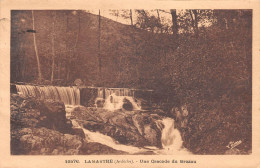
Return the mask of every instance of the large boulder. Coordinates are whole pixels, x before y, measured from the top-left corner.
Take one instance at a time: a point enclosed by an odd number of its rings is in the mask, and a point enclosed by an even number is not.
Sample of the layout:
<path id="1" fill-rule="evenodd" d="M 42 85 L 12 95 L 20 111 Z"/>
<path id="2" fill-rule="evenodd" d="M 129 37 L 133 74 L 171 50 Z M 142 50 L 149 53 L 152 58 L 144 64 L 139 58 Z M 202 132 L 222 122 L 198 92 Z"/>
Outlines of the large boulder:
<path id="1" fill-rule="evenodd" d="M 17 130 L 14 131 L 12 135 L 11 144 L 11 150 L 12 154 L 17 154 L 22 155 L 26 154 L 33 155 L 40 155 L 38 154 L 45 155 L 54 155 L 61 154 L 59 155 L 74 154 L 78 154 L 80 149 L 82 145 L 83 139 L 77 135 L 63 134 L 57 131 L 49 129 L 43 127 L 41 128 L 24 128 Z"/>
<path id="2" fill-rule="evenodd" d="M 134 107 L 133 106 L 131 102 L 127 99 L 125 98 L 123 101 L 122 109 L 123 107 L 123 109 L 128 111 L 132 111 Z"/>
<path id="3" fill-rule="evenodd" d="M 112 111 L 96 108 L 79 107 L 74 109 L 71 114 L 76 118 L 77 122 L 81 124 L 85 128 L 92 131 L 97 131 L 106 135 L 110 136 L 120 143 L 123 144 L 132 145 L 140 147 L 145 146 L 154 146 L 161 147 L 161 127 L 158 126 L 158 123 L 161 118 L 158 114 L 152 114 L 151 112 L 131 111 L 124 111 L 120 110 L 116 111 Z"/>
<path id="4" fill-rule="evenodd" d="M 29 98 L 22 97 L 16 94 L 11 94 L 11 153 L 14 154 L 77 154 L 82 142 L 85 137 L 83 130 L 78 128 L 72 128 L 72 124 L 70 120 L 66 119 L 65 113 L 65 105 L 61 102 L 57 102 L 50 100 L 41 100 L 33 98 L 27 97 Z"/>
<path id="5" fill-rule="evenodd" d="M 63 133 L 67 133 L 71 132 L 71 129 L 72 125 L 68 119 L 66 119 L 66 115 L 64 103 L 62 102 L 58 102 L 51 100 L 41 100 L 33 98 L 23 98 L 16 94 L 12 94 L 11 97 L 11 127 L 14 129 L 18 128 L 35 127 L 44 127 L 62 132 Z"/>
<path id="6" fill-rule="evenodd" d="M 98 89 L 94 88 L 80 88 L 80 104 L 84 106 L 94 107 L 95 105 L 95 101 L 98 95 Z"/>
<path id="7" fill-rule="evenodd" d="M 66 114 L 65 107 L 63 102 L 58 102 L 51 100 L 45 100 L 43 106 L 41 106 L 39 107 L 41 112 L 41 115 L 46 116 L 45 120 L 41 122 L 42 126 L 52 129 L 62 131 L 60 132 L 66 133 L 71 127 L 72 126 L 70 122 L 66 118 Z"/>

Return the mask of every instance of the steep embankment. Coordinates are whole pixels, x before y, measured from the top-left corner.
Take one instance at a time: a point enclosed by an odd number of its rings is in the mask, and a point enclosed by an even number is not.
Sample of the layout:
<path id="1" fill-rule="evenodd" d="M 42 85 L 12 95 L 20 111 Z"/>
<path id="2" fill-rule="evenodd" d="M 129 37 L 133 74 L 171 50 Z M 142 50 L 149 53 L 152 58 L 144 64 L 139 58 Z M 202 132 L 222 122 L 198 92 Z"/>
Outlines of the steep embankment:
<path id="1" fill-rule="evenodd" d="M 86 85 L 99 85 L 109 87 L 144 87 L 152 82 L 145 82 L 146 79 L 151 80 L 156 72 L 161 69 L 160 61 L 164 54 L 164 48 L 171 46 L 171 36 L 167 35 L 156 34 L 114 21 L 105 17 L 101 17 L 100 28 L 99 25 L 99 16 L 83 11 L 77 11 L 76 15 L 71 11 L 55 11 L 56 20 L 55 23 L 55 33 L 54 48 L 56 56 L 55 65 L 54 84 L 70 85 L 78 78 L 83 79 Z M 11 44 L 11 82 L 36 82 L 38 74 L 32 32 L 31 11 L 12 11 Z M 42 75 L 45 84 L 50 84 L 50 80 L 52 68 L 50 63 L 52 60 L 52 43 L 53 23 L 53 11 L 40 10 L 34 11 L 37 45 L 42 71 Z M 99 48 L 99 30 L 100 32 L 100 51 Z M 20 22 L 22 18 L 25 22 Z"/>

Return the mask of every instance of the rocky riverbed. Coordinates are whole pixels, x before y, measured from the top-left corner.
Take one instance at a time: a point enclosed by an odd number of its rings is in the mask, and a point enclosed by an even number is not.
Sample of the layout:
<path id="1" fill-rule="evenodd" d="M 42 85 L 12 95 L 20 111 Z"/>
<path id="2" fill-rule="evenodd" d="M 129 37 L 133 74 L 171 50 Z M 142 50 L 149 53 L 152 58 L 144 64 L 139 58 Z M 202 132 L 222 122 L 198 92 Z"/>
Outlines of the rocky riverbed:
<path id="1" fill-rule="evenodd" d="M 179 141 L 177 146 L 181 147 L 180 150 L 195 154 L 251 154 L 250 129 L 250 116 L 245 117 L 247 111 L 239 106 L 230 109 L 231 113 L 224 113 L 222 109 L 214 108 L 215 102 L 203 106 L 206 110 L 200 111 L 189 104 L 178 107 L 173 107 L 171 111 L 165 112 L 159 109 L 129 111 L 121 109 L 111 111 L 100 108 L 77 106 L 79 107 L 67 108 L 66 114 L 64 103 L 50 100 L 40 100 L 36 98 L 26 98 L 16 94 L 11 94 L 11 154 L 16 155 L 59 155 L 96 154 L 156 154 L 159 150 L 163 150 L 164 146 L 168 140 L 175 139 L 172 137 L 162 137 L 176 131 Z M 175 122 L 170 124 L 171 130 L 165 131 L 165 123 L 162 122 L 167 117 Z M 236 111 L 235 116 L 231 110 Z M 165 151 L 162 154 L 170 154 Z M 171 154 L 176 154 L 174 150 Z M 221 107 L 226 108 L 225 104 Z"/>
<path id="2" fill-rule="evenodd" d="M 160 148 L 162 147 L 161 140 L 161 132 L 164 126 L 161 121 L 162 117 L 155 112 L 157 111 L 125 111 L 121 110 L 113 111 L 105 110 L 101 108 L 97 108 L 77 107 L 71 113 L 72 117 L 86 129 L 92 131 L 97 131 L 103 134 L 110 136 L 121 144 L 136 146 L 136 147 L 153 146 Z"/>

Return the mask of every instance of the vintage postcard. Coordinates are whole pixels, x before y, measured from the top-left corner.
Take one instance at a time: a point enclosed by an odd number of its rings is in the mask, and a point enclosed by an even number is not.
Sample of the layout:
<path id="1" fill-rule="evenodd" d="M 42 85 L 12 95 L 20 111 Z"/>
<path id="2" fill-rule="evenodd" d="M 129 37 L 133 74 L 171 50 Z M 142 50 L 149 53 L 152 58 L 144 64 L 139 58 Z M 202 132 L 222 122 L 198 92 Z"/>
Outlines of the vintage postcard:
<path id="1" fill-rule="evenodd" d="M 1 70 L 1 154 L 0 167 L 6 168 L 49 167 L 68 167 L 91 168 L 111 167 L 188 168 L 214 167 L 251 168 L 260 167 L 259 85 L 260 81 L 259 56 L 260 48 L 259 27 L 260 1 L 123 1 L 59 1 L 1 0 L 0 4 Z"/>

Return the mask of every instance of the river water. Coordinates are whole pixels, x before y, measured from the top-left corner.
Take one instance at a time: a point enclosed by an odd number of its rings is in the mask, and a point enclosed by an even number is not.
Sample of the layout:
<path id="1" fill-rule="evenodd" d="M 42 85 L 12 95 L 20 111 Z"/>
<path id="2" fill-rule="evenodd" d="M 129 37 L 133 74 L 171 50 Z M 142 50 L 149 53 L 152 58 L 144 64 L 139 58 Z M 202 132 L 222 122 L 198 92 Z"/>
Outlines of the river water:
<path id="1" fill-rule="evenodd" d="M 117 150 L 128 152 L 130 154 L 137 154 L 149 152 L 149 153 L 170 155 L 175 154 L 191 154 L 187 149 L 183 148 L 183 142 L 179 130 L 174 127 L 174 120 L 166 117 L 161 120 L 159 120 L 164 126 L 161 137 L 162 149 L 158 149 L 157 147 L 153 146 L 147 146 L 142 148 L 126 145 L 121 144 L 112 138 L 106 135 L 102 134 L 98 132 L 93 132 L 86 129 L 82 127 L 74 120 L 72 120 L 73 126 L 77 128 L 82 128 L 88 140 L 88 141 L 103 144 Z M 74 108 L 80 105 L 80 90 L 76 87 L 68 87 L 46 86 L 17 85 L 16 86 L 18 93 L 24 96 L 31 96 L 40 98 L 45 99 L 50 99 L 58 101 L 63 101 L 65 105 L 66 111 L 66 117 L 69 119 Z M 107 110 L 114 111 L 122 108 L 125 101 L 132 103 L 132 110 L 141 110 L 141 106 L 134 98 L 134 91 L 127 89 L 98 89 L 98 99 L 102 98 L 105 94 L 105 102 L 103 108 Z"/>
<path id="2" fill-rule="evenodd" d="M 82 128 L 89 142 L 96 142 L 110 147 L 116 150 L 122 151 L 126 152 L 130 154 L 138 154 L 149 153 L 167 155 L 175 155 L 173 154 L 184 155 L 191 154 L 188 150 L 183 147 L 183 141 L 180 134 L 179 130 L 174 127 L 174 120 L 171 118 L 166 117 L 161 120 L 157 121 L 160 122 L 165 126 L 162 130 L 161 142 L 162 144 L 162 149 L 160 149 L 154 146 L 149 146 L 141 147 L 143 148 L 128 145 L 124 145 L 119 143 L 111 137 L 98 132 L 93 132 L 82 127 L 78 124 L 76 120 L 72 120 L 72 123 L 74 127 L 78 128 Z M 140 107 L 133 99 L 126 96 L 125 97 L 121 97 L 113 95 L 113 100 L 112 102 L 110 97 L 108 97 L 105 102 L 105 109 L 113 111 L 118 109 L 122 106 L 123 102 L 122 104 L 123 99 L 128 99 L 132 103 L 134 108 L 139 110 Z M 75 106 L 67 105 L 66 108 L 67 116 L 69 117 Z"/>

